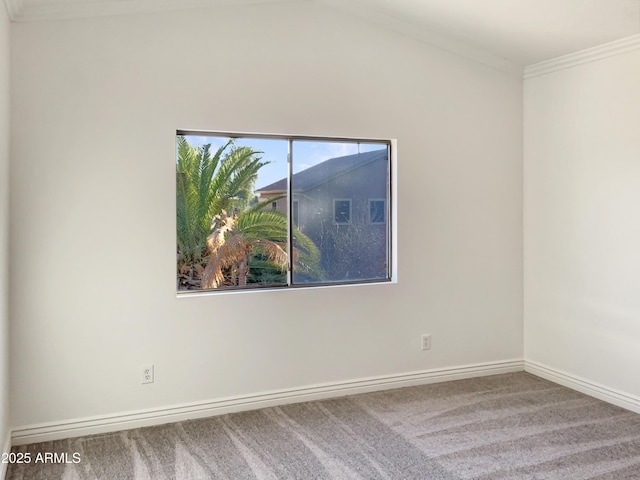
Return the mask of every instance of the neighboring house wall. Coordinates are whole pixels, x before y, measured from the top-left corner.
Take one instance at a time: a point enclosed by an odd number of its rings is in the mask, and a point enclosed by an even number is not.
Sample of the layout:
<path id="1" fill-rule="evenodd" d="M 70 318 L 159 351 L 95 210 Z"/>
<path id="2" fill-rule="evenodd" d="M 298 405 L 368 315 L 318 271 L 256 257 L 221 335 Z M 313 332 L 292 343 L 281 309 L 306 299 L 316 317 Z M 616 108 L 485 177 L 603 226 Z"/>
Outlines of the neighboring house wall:
<path id="1" fill-rule="evenodd" d="M 388 180 L 390 176 L 390 166 L 387 150 L 383 150 L 328 159 L 306 170 L 296 173 L 292 178 L 292 220 L 297 228 L 314 242 L 320 251 L 322 272 L 321 278 L 298 276 L 294 269 L 294 284 L 317 280 L 330 281 L 345 281 L 363 279 L 383 279 L 389 277 L 389 246 L 387 226 L 389 220 L 386 211 L 388 204 Z M 261 201 L 286 195 L 285 191 L 274 189 L 288 183 L 287 179 L 282 179 L 258 191 Z M 375 200 L 384 204 L 378 223 L 371 223 L 369 202 Z M 286 215 L 288 211 L 287 198 L 280 198 L 265 208 L 272 208 Z"/>
<path id="2" fill-rule="evenodd" d="M 10 47 L 10 26 L 4 4 L 0 4 L 0 445 L 4 452 L 8 452 L 6 443 L 9 437 L 9 273 L 9 169 L 10 147 L 9 143 L 10 133 L 10 97 L 9 84 L 10 74 L 9 69 Z M 0 479 L 6 468 L 7 464 L 3 462 L 0 466 Z"/>
<path id="3" fill-rule="evenodd" d="M 640 347 L 640 95 L 640 40 L 636 39 L 636 50 L 625 53 L 614 49 L 608 57 L 576 65 L 525 80 L 525 193 L 524 197 L 525 267 L 525 354 L 527 360 L 585 381 L 582 385 L 591 385 L 635 397 L 635 409 L 640 408 Z"/>
<path id="4" fill-rule="evenodd" d="M 159 14 L 12 24 L 12 274 L 12 423 L 20 434 L 25 426 L 52 422 L 64 429 L 68 421 L 139 411 L 151 414 L 165 407 L 317 385 L 498 362 L 522 358 L 522 80 L 347 15 L 318 2 L 280 2 L 269 4 L 196 9 Z M 180 128 L 368 138 L 396 138 L 398 143 L 398 284 L 175 297 L 175 131 Z M 140 385 L 140 366 L 154 362 L 156 383 Z M 420 335 L 431 332 L 434 345 L 429 352 L 420 351 Z"/>
<path id="5" fill-rule="evenodd" d="M 294 181 L 293 187 L 294 191 L 294 199 L 299 201 L 299 223 L 306 232 L 314 232 L 321 228 L 320 224 L 325 223 L 335 224 L 333 199 L 351 199 L 351 212 L 352 222 L 360 221 L 364 222 L 368 221 L 368 198 L 386 198 L 387 159 L 382 159 L 369 163 L 335 177 L 309 190 L 297 193 Z"/>
<path id="6" fill-rule="evenodd" d="M 365 278 L 384 278 L 387 272 L 386 230 L 384 225 L 370 224 L 368 200 L 374 198 L 378 199 L 387 197 L 386 180 L 388 176 L 388 161 L 383 158 L 366 164 L 330 179 L 314 188 L 294 194 L 294 201 L 298 200 L 298 221 L 300 230 L 312 239 L 321 251 L 322 265 L 327 275 L 327 280 L 349 280 Z M 334 203 L 337 200 L 349 200 L 350 206 L 349 222 L 345 224 L 336 223 Z"/>
<path id="7" fill-rule="evenodd" d="M 264 192 L 260 193 L 259 200 L 260 202 L 264 201 L 268 199 L 274 199 L 272 203 L 275 203 L 275 209 L 272 204 L 264 208 L 270 210 L 272 209 L 280 212 L 286 215 L 288 210 L 287 203 L 286 191 L 279 191 L 277 192 Z"/>

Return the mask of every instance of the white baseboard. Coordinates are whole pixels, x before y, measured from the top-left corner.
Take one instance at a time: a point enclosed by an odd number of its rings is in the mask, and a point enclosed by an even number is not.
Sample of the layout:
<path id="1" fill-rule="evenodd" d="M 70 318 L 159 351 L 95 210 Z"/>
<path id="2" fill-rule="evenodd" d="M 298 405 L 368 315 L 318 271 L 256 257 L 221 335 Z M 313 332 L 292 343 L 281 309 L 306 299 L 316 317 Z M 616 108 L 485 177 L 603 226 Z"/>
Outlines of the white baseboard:
<path id="1" fill-rule="evenodd" d="M 322 384 L 207 401 L 132 412 L 19 427 L 12 430 L 12 445 L 19 445 L 156 425 L 274 406 L 343 396 L 389 389 L 521 371 L 525 368 L 523 360 L 512 360 L 406 373 L 358 379 L 348 381 Z"/>
<path id="2" fill-rule="evenodd" d="M 12 445 L 11 432 L 7 432 L 2 453 L 10 453 Z M 0 480 L 5 480 L 7 472 L 8 467 L 8 463 L 0 462 Z"/>
<path id="3" fill-rule="evenodd" d="M 582 378 L 573 375 L 565 372 L 554 369 L 536 362 L 524 360 L 524 370 L 527 372 L 599 399 L 637 413 L 640 413 L 640 398 Z"/>

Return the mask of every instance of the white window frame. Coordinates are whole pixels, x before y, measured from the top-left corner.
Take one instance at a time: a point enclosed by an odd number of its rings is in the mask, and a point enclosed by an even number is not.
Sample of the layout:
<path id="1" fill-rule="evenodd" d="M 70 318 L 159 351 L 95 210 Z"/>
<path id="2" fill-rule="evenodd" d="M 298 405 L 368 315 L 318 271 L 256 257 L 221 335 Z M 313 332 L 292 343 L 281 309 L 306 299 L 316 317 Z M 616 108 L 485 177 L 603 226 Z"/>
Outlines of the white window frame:
<path id="1" fill-rule="evenodd" d="M 387 145 L 389 166 L 388 177 L 388 201 L 385 205 L 385 223 L 388 223 L 387 241 L 388 259 L 388 278 L 378 279 L 324 283 L 291 284 L 291 265 L 289 268 L 288 285 L 282 286 L 213 289 L 176 291 L 177 298 L 187 298 L 195 296 L 201 296 L 255 292 L 279 291 L 303 288 L 331 288 L 351 286 L 364 286 L 374 284 L 394 284 L 398 282 L 397 221 L 397 139 L 336 137 L 276 134 L 264 134 L 183 129 L 176 129 L 176 135 L 185 136 L 223 137 L 230 138 L 264 138 L 288 140 L 290 144 L 294 141 L 317 141 L 359 143 L 378 143 Z M 335 198 L 334 200 L 348 200 L 350 208 L 349 215 L 351 224 L 353 213 L 353 203 L 352 198 Z M 346 223 L 335 223 L 335 202 L 333 202 L 333 223 L 337 225 L 349 225 Z M 288 192 L 288 204 L 292 203 L 290 199 L 292 193 Z M 290 161 L 290 178 L 292 174 Z M 289 216 L 292 213 L 289 205 Z"/>

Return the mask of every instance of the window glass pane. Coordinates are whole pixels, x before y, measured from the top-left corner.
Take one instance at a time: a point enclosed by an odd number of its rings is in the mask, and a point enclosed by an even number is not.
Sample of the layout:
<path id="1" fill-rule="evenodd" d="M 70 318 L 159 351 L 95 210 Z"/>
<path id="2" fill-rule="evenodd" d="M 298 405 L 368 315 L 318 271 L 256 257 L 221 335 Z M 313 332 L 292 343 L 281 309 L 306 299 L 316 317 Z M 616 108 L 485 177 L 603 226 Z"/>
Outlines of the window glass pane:
<path id="1" fill-rule="evenodd" d="M 334 202 L 334 219 L 335 223 L 342 224 L 349 224 L 351 216 L 351 201 L 346 199 L 335 199 Z"/>
<path id="2" fill-rule="evenodd" d="M 323 283 L 383 279 L 389 278 L 389 232 L 384 221 L 389 192 L 389 163 L 387 144 L 293 140 L 292 145 L 292 199 L 297 205 L 297 220 L 299 235 L 293 234 L 294 259 L 297 255 L 318 255 L 318 269 L 305 268 L 304 262 L 293 263 L 293 284 Z M 371 211 L 372 206 L 371 199 L 376 199 L 374 216 Z M 383 222 L 372 222 L 372 218 Z M 316 252 L 309 246 L 315 246 Z"/>
<path id="3" fill-rule="evenodd" d="M 283 139 L 239 138 L 235 139 L 219 136 L 188 135 L 176 137 L 177 290 L 192 290 L 287 285 L 288 210 L 287 205 L 288 141 Z"/>
<path id="4" fill-rule="evenodd" d="M 370 216 L 370 223 L 385 223 L 385 200 L 370 200 L 369 206 Z"/>
<path id="5" fill-rule="evenodd" d="M 305 140 L 289 137 L 230 137 L 220 134 L 191 134 L 177 135 L 176 152 L 177 290 L 205 290 L 390 280 L 390 224 L 388 220 L 390 183 L 389 145 L 385 142 L 362 143 L 357 141 Z"/>

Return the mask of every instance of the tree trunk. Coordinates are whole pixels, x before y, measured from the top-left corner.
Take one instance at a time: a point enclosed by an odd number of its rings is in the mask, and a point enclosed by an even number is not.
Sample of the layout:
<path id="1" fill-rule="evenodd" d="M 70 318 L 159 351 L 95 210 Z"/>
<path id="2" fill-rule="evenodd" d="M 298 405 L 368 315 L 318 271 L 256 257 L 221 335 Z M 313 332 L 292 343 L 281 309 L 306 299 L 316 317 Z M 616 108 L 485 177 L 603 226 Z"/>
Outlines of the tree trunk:
<path id="1" fill-rule="evenodd" d="M 247 281 L 249 257 L 248 255 L 245 255 L 239 263 L 238 266 L 238 286 L 242 286 L 242 287 L 246 286 Z"/>

